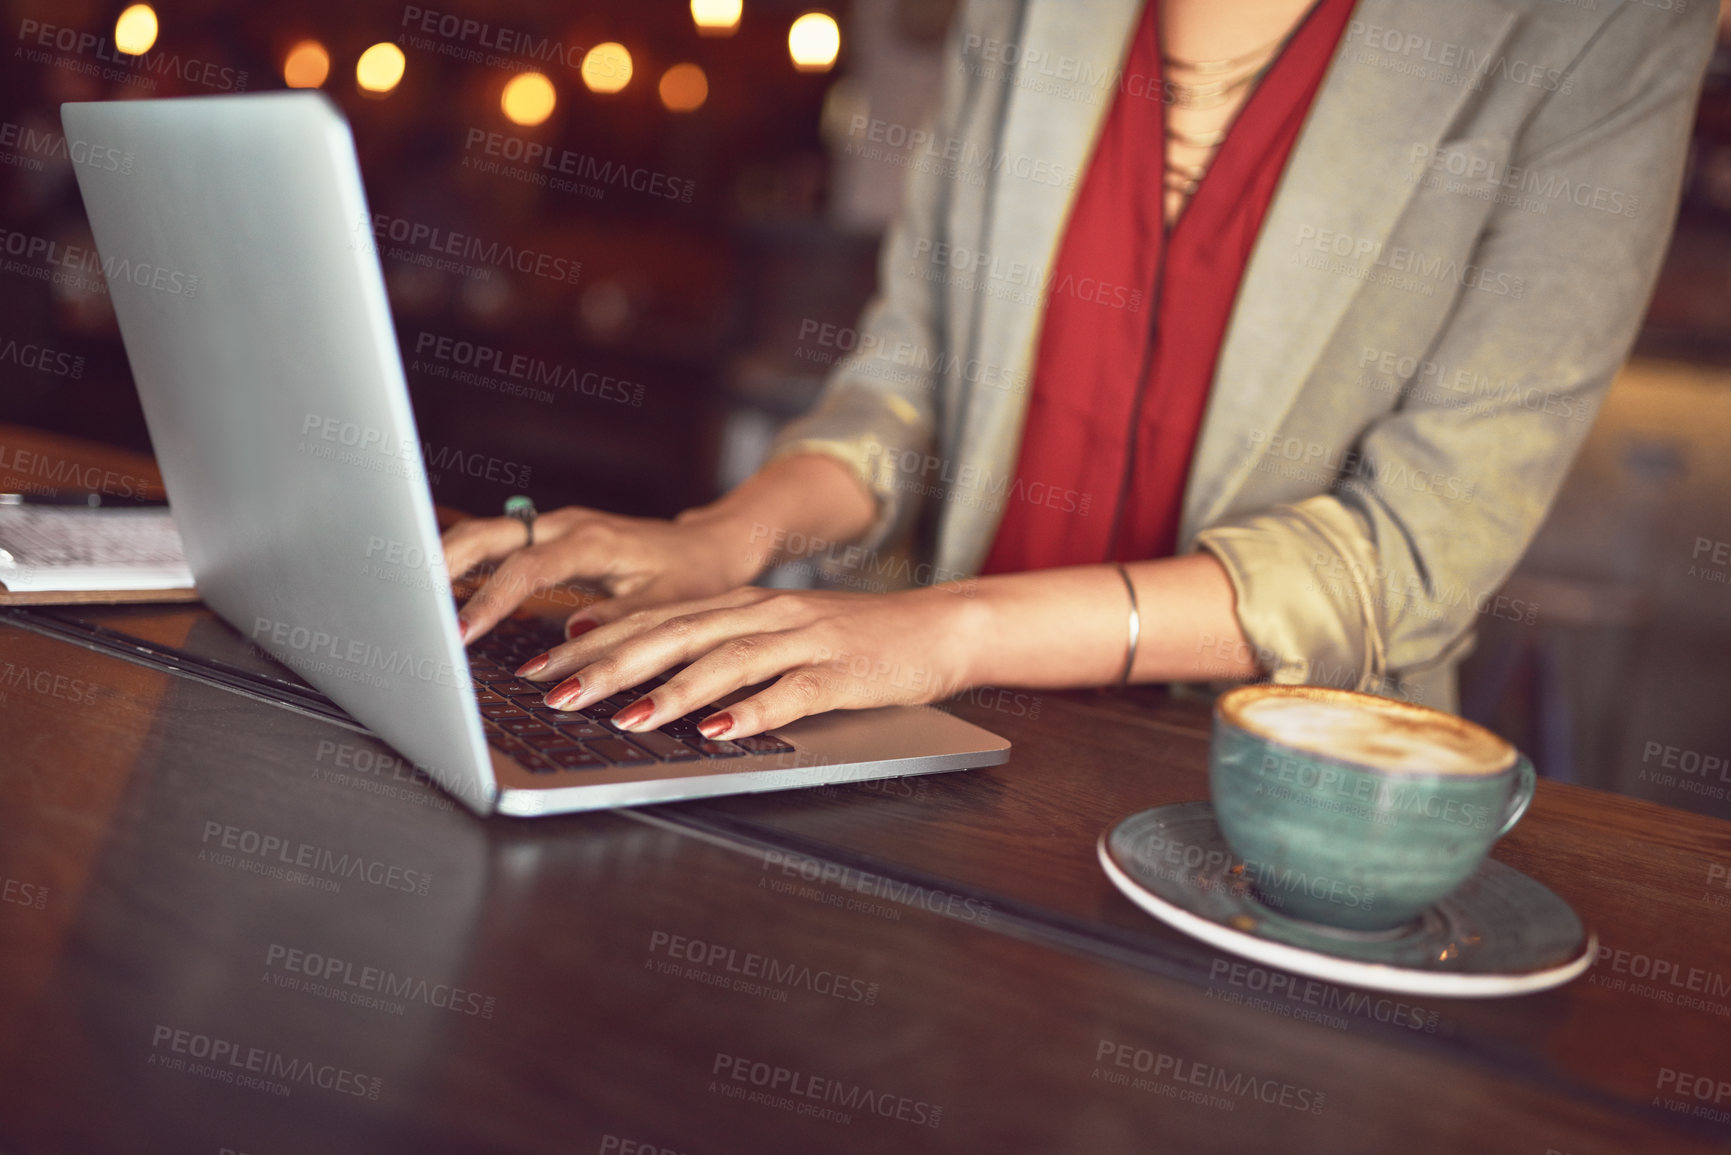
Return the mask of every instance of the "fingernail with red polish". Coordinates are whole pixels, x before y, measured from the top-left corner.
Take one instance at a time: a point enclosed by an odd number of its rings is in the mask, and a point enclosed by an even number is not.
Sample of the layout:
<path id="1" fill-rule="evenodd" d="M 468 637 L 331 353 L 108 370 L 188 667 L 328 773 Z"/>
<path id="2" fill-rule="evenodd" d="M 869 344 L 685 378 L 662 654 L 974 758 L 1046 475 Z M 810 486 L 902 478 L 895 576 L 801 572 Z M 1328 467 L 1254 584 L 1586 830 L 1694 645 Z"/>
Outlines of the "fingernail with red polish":
<path id="1" fill-rule="evenodd" d="M 646 696 L 628 705 L 613 716 L 611 720 L 615 726 L 621 729 L 632 729 L 646 721 L 654 713 L 654 705 L 651 697 Z"/>
<path id="2" fill-rule="evenodd" d="M 565 632 L 568 640 L 573 639 L 597 627 L 598 623 L 593 621 L 584 620 L 567 624 Z"/>
<path id="3" fill-rule="evenodd" d="M 578 679 L 574 677 L 559 684 L 544 697 L 546 704 L 556 709 L 565 710 L 581 696 L 582 688 Z"/>
<path id="4" fill-rule="evenodd" d="M 466 645 L 470 640 L 473 627 L 473 622 L 466 616 L 459 614 L 457 620 L 459 626 L 460 638 L 462 642 Z"/>
<path id="5" fill-rule="evenodd" d="M 697 727 L 705 737 L 713 740 L 719 738 L 733 727 L 734 721 L 729 712 L 723 712 L 711 716 L 700 723 Z"/>
<path id="6" fill-rule="evenodd" d="M 544 653 L 531 659 L 515 670 L 515 675 L 519 677 L 528 677 L 541 670 L 547 665 L 551 654 Z"/>

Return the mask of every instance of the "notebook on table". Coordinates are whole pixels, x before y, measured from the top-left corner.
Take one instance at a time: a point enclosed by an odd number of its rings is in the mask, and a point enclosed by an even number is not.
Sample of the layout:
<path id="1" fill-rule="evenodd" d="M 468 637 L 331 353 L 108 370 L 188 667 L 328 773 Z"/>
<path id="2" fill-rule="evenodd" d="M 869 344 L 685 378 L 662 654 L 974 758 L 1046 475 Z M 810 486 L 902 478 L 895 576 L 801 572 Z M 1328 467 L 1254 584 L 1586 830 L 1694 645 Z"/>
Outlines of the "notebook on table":
<path id="1" fill-rule="evenodd" d="M 165 507 L 110 507 L 26 502 L 17 495 L 0 495 L 0 605 L 19 605 L 198 600 L 194 582 L 174 520 Z"/>

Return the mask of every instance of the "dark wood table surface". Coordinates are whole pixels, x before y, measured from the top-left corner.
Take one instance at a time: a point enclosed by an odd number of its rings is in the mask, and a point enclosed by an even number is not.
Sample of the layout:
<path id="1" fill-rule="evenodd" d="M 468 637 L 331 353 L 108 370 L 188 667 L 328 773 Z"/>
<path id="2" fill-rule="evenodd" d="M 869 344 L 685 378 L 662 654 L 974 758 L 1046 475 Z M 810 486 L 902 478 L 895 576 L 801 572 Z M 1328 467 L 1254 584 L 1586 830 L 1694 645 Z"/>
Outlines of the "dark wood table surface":
<path id="1" fill-rule="evenodd" d="M 1551 782 L 1496 855 L 1565 896 L 1605 944 L 1590 974 L 1559 991 L 1502 1001 L 1409 998 L 1317 984 L 1301 987 L 1168 931 L 1115 892 L 1093 858 L 1100 830 L 1138 808 L 1206 796 L 1207 706 L 1152 690 L 1120 694 L 978 693 L 949 707 L 1016 743 L 1006 766 L 957 774 L 537 820 L 475 819 L 424 783 L 376 740 L 332 722 L 42 633 L 24 610 L 0 614 L 0 1153 L 134 1152 L 657 1151 L 1338 1151 L 1683 1152 L 1731 1148 L 1731 824 Z M 79 614 L 143 636 L 202 649 L 236 637 L 199 607 L 82 609 Z"/>

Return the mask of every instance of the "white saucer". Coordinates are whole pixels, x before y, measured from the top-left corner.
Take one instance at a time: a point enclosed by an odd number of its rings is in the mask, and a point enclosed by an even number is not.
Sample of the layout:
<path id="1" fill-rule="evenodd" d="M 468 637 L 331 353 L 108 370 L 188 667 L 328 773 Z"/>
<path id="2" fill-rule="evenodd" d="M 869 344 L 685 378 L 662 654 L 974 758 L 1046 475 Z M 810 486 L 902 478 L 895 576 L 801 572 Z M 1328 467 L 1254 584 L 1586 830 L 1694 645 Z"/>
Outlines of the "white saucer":
<path id="1" fill-rule="evenodd" d="M 1375 933 L 1342 931 L 1285 916 L 1258 901 L 1247 880 L 1231 868 L 1241 861 L 1228 849 L 1207 801 L 1157 807 L 1131 815 L 1101 835 L 1097 852 L 1107 875 L 1138 906 L 1168 924 L 1216 948 L 1295 973 L 1363 988 L 1429 996 L 1492 997 L 1529 993 L 1562 985 L 1581 974 L 1593 961 L 1598 943 L 1565 901 L 1523 873 L 1489 858 L 1455 891 L 1398 931 Z M 1173 865 L 1172 847 L 1182 848 L 1176 859 L 1204 863 L 1196 866 Z"/>

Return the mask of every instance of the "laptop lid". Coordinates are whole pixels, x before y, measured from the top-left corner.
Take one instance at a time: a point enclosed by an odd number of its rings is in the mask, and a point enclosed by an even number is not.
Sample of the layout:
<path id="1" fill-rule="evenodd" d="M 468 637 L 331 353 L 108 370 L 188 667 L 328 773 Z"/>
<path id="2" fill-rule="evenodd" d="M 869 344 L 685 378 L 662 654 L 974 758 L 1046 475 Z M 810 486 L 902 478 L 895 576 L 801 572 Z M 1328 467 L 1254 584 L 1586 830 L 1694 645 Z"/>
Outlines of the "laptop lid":
<path id="1" fill-rule="evenodd" d="M 492 811 L 498 791 L 478 716 L 442 560 L 434 511 L 349 127 L 337 108 L 321 93 L 295 92 L 64 104 L 61 111 L 68 139 L 90 146 L 91 162 L 74 166 L 153 443 L 199 591 L 213 611 L 385 738 L 477 813 Z"/>

